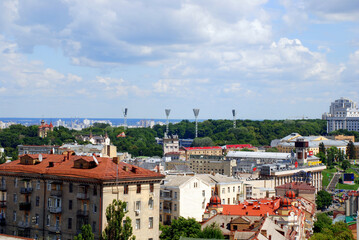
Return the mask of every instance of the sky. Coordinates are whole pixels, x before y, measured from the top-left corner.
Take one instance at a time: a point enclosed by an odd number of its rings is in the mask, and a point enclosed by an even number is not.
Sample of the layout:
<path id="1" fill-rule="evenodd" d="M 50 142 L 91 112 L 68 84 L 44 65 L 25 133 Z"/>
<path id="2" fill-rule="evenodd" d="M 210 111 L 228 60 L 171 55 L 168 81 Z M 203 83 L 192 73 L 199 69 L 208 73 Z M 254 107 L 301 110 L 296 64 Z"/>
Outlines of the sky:
<path id="1" fill-rule="evenodd" d="M 171 109 L 170 119 L 193 119 L 193 108 L 200 108 L 199 119 L 232 119 L 232 109 L 236 110 L 238 119 L 271 119 L 320 118 L 324 112 L 328 112 L 330 103 L 343 96 L 359 103 L 359 1 L 347 0 L 280 0 L 276 1 L 256 0 L 228 0 L 224 1 L 206 0 L 92 0 L 0 0 L 0 117 L 51 117 L 121 118 L 123 109 L 128 107 L 128 118 L 165 118 L 165 108 Z"/>

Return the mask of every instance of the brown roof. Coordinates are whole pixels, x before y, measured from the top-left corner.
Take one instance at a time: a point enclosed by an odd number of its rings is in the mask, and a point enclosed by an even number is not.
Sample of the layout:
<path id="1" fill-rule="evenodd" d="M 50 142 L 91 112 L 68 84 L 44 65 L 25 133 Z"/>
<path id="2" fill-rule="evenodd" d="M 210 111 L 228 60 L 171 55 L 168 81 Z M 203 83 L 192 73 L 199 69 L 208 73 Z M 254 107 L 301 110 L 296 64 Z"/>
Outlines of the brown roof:
<path id="1" fill-rule="evenodd" d="M 276 187 L 276 188 L 281 189 L 285 189 L 290 190 L 288 189 L 297 190 L 310 190 L 315 191 L 315 187 L 309 184 L 310 183 L 300 182 L 290 182 Z"/>
<path id="2" fill-rule="evenodd" d="M 16 160 L 11 162 L 0 165 L 0 175 L 4 173 L 28 173 L 60 176 L 65 177 L 86 178 L 90 178 L 98 180 L 107 180 L 109 181 L 119 179 L 119 180 L 149 178 L 164 178 L 164 175 L 145 169 L 121 162 L 117 165 L 111 158 L 101 157 L 96 157 L 99 164 L 92 168 L 88 169 L 82 169 L 74 168 L 74 161 L 82 159 L 88 162 L 92 162 L 94 157 L 84 156 L 79 156 L 73 155 L 69 156 L 69 160 L 65 155 L 49 154 L 42 154 L 43 158 L 42 162 L 40 162 L 34 165 L 25 165 L 20 163 L 20 160 Z M 39 155 L 36 154 L 26 155 L 37 159 Z M 53 161 L 53 165 L 51 168 L 48 164 Z"/>

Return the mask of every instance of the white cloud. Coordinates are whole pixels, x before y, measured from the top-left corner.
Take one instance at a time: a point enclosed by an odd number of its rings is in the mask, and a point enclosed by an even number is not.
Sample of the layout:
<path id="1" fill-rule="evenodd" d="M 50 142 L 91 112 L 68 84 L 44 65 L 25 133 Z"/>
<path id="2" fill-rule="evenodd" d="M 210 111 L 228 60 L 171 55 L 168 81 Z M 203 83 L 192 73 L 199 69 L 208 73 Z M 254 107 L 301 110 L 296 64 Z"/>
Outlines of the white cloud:
<path id="1" fill-rule="evenodd" d="M 135 85 L 129 83 L 122 79 L 118 79 L 109 77 L 105 77 L 97 76 L 95 80 L 103 86 L 103 90 L 107 92 L 107 97 L 112 97 L 116 96 L 121 97 L 130 95 L 141 96 L 146 96 L 150 93 L 149 92 L 148 90 L 142 89 Z"/>

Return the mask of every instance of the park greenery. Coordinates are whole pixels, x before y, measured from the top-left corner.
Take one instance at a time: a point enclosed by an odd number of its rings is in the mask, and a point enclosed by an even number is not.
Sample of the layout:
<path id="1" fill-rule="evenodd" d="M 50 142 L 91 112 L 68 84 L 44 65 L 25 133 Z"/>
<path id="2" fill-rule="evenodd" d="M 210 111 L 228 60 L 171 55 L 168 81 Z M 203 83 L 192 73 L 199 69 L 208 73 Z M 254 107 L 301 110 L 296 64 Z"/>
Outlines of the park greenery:
<path id="1" fill-rule="evenodd" d="M 337 222 L 333 225 L 332 220 L 326 213 L 320 213 L 316 215 L 317 220 L 314 223 L 314 233 L 311 237 L 310 240 L 354 240 L 353 234 L 352 233 L 347 224 L 341 221 Z"/>
<path id="2" fill-rule="evenodd" d="M 196 238 L 211 239 L 225 239 L 218 225 L 214 224 L 208 225 L 201 231 L 201 225 L 193 218 L 189 218 L 179 217 L 178 219 L 174 219 L 171 223 L 171 225 L 160 225 L 160 229 L 162 232 L 160 236 L 160 240 L 178 240 L 182 237 Z"/>
<path id="3" fill-rule="evenodd" d="M 107 133 L 112 143 L 117 146 L 118 151 L 123 152 L 128 152 L 134 156 L 162 156 L 162 147 L 154 141 L 156 137 L 162 138 L 166 129 L 166 126 L 156 125 L 152 128 L 133 128 L 113 127 L 107 124 L 99 123 L 95 123 L 92 127 L 83 129 L 80 131 L 72 130 L 62 127 L 55 127 L 53 132 L 49 132 L 47 137 L 43 138 L 38 137 L 38 126 L 33 126 L 13 125 L 8 128 L 0 130 L 0 146 L 4 148 L 7 156 L 17 158 L 17 146 L 22 144 L 25 145 L 61 145 L 65 143 L 72 143 L 76 141 L 79 144 L 85 144 L 89 142 L 82 142 L 76 137 L 80 135 L 104 135 Z M 309 135 L 325 135 L 326 131 L 326 122 L 322 120 L 266 120 L 262 121 L 244 120 L 238 120 L 234 130 L 232 120 L 206 120 L 198 123 L 198 139 L 194 139 L 194 144 L 200 146 L 207 145 L 250 144 L 257 146 L 270 145 L 270 140 L 282 138 L 293 132 L 297 132 L 304 136 Z M 177 134 L 179 138 L 186 139 L 195 137 L 195 123 L 187 120 L 184 120 L 175 124 L 169 123 L 169 135 Z M 125 132 L 126 137 L 118 137 L 121 132 Z"/>

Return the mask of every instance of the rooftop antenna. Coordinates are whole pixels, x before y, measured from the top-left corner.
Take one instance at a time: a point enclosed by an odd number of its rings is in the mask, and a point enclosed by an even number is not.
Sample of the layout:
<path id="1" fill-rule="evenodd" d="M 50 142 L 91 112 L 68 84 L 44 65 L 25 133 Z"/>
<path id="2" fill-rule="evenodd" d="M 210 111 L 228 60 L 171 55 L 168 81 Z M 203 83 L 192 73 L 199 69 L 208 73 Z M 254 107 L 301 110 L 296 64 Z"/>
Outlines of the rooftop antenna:
<path id="1" fill-rule="evenodd" d="M 42 154 L 39 154 L 38 158 L 39 162 L 42 162 L 43 159 Z"/>
<path id="2" fill-rule="evenodd" d="M 198 136 L 198 123 L 197 121 L 200 109 L 193 109 L 193 111 L 195 118 L 195 138 L 199 137 Z"/>
<path id="3" fill-rule="evenodd" d="M 94 156 L 96 155 L 93 155 L 93 159 L 97 166 L 98 164 L 99 166 L 99 163 L 96 157 Z"/>
<path id="4" fill-rule="evenodd" d="M 233 128 L 236 128 L 236 110 L 234 109 L 232 110 L 233 118 Z"/>
<path id="5" fill-rule="evenodd" d="M 123 111 L 124 119 L 124 128 L 126 131 L 127 127 L 127 114 L 128 110 L 126 107 Z"/>
<path id="6" fill-rule="evenodd" d="M 166 117 L 166 135 L 168 135 L 169 129 L 169 117 L 171 109 L 165 109 Z"/>

